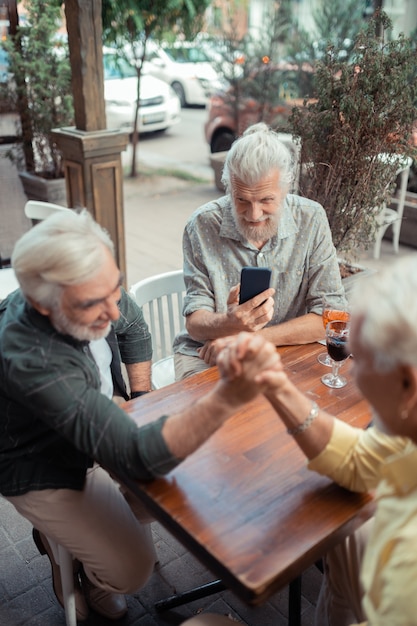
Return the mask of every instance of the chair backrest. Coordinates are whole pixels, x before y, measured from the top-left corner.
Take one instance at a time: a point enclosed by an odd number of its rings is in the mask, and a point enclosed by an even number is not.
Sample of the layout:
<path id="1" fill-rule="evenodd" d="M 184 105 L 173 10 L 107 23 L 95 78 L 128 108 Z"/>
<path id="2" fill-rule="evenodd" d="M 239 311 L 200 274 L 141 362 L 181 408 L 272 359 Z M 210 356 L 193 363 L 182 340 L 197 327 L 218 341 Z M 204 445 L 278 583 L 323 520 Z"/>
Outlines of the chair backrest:
<path id="1" fill-rule="evenodd" d="M 63 206 L 41 201 L 31 201 L 26 202 L 24 209 L 25 215 L 35 223 L 44 219 L 56 211 L 67 210 L 65 211 L 72 210 Z M 6 297 L 10 293 L 19 287 L 13 268 L 6 268 L 1 270 L 2 272 L 0 276 L 0 301 Z"/>
<path id="2" fill-rule="evenodd" d="M 41 220 L 45 219 L 50 215 L 55 212 L 64 210 L 65 211 L 72 210 L 65 207 L 59 205 L 47 202 L 32 200 L 26 202 L 24 209 L 25 214 L 29 219 L 36 220 Z"/>
<path id="3" fill-rule="evenodd" d="M 410 170 L 412 163 L 412 159 L 409 157 L 404 160 L 397 170 L 397 176 L 400 175 L 400 183 L 398 189 L 398 195 L 391 198 L 391 202 L 396 203 L 397 205 L 398 218 L 402 219 L 404 208 L 407 189 L 408 181 Z"/>
<path id="4" fill-rule="evenodd" d="M 132 285 L 129 292 L 138 305 L 142 307 L 145 319 L 149 326 L 152 337 L 153 351 L 153 363 L 172 354 L 172 344 L 177 333 L 184 328 L 185 324 L 182 312 L 185 287 L 182 270 L 176 270 L 147 278 Z"/>

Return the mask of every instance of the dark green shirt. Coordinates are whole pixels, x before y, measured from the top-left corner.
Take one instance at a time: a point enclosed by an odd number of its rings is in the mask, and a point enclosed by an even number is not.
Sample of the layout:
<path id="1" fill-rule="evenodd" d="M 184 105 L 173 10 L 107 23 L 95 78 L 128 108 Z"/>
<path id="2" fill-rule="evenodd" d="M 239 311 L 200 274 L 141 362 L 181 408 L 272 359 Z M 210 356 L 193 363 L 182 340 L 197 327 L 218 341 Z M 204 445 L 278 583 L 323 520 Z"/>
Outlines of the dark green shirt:
<path id="1" fill-rule="evenodd" d="M 166 447 L 161 431 L 166 415 L 148 426 L 139 428 L 124 411 L 100 392 L 100 378 L 97 366 L 90 352 L 88 342 L 82 342 L 57 332 L 46 317 L 40 314 L 25 301 L 18 289 L 0 303 L 0 493 L 6 496 L 20 495 L 28 491 L 49 488 L 63 488 L 82 489 L 87 468 L 97 461 L 117 476 L 146 480 L 165 473 L 178 463 Z M 152 355 L 151 338 L 141 310 L 123 290 L 119 305 L 120 317 L 114 324 L 122 361 L 127 364 L 150 360 Z"/>

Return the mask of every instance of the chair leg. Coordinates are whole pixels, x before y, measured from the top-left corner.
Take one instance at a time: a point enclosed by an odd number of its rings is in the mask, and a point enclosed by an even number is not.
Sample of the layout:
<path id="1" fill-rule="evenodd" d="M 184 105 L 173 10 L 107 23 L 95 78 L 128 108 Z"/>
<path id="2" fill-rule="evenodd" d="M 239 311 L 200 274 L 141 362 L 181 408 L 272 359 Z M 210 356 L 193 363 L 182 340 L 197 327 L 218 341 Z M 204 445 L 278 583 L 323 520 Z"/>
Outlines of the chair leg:
<path id="1" fill-rule="evenodd" d="M 47 537 L 48 541 L 53 553 L 55 561 L 58 563 L 60 569 L 64 607 L 66 622 L 66 626 L 77 626 L 74 586 L 73 567 L 72 557 L 68 550 L 51 539 Z"/>
<path id="2" fill-rule="evenodd" d="M 393 235 L 393 239 L 392 240 L 395 253 L 398 254 L 399 252 L 399 242 L 400 236 L 401 222 L 399 219 L 398 221 L 392 224 Z"/>
<path id="3" fill-rule="evenodd" d="M 303 577 L 299 576 L 289 584 L 289 613 L 288 626 L 301 626 L 301 583 Z"/>
<path id="4" fill-rule="evenodd" d="M 381 245 L 383 234 L 377 233 L 374 244 L 373 256 L 375 260 L 380 258 L 380 253 Z"/>

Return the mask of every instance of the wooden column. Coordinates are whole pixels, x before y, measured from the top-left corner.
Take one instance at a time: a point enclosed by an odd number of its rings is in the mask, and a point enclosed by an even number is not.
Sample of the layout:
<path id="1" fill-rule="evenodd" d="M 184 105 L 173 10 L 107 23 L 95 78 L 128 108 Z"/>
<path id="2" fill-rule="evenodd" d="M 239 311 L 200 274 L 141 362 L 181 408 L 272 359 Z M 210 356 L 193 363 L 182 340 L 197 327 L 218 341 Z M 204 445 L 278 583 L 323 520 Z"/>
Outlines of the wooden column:
<path id="1" fill-rule="evenodd" d="M 116 247 L 116 258 L 121 271 L 126 274 L 125 248 L 121 152 L 125 149 L 128 142 L 128 133 L 106 130 L 103 71 L 102 40 L 101 0 L 66 0 L 65 7 L 72 76 L 72 86 L 76 127 L 55 129 L 54 134 L 58 146 L 63 152 L 68 206 L 73 208 L 86 207 L 100 224 L 107 229 Z"/>
<path id="2" fill-rule="evenodd" d="M 115 131 L 94 131 L 86 132 L 71 128 L 62 128 L 54 130 L 57 142 L 64 155 L 64 167 L 66 184 L 67 202 L 68 206 L 74 208 L 87 207 L 97 221 L 108 231 L 115 245 L 117 262 L 121 271 L 126 275 L 123 199 L 122 187 L 123 177 L 121 158 L 121 152 L 125 149 L 128 139 L 128 134 Z"/>

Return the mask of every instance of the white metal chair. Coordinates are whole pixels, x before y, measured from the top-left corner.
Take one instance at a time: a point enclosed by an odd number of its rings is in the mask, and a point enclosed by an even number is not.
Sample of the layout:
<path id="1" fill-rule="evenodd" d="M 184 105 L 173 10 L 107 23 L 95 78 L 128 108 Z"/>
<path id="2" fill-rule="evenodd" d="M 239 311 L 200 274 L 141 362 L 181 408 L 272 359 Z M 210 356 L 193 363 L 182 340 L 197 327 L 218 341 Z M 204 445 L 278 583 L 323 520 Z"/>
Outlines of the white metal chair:
<path id="1" fill-rule="evenodd" d="M 152 337 L 153 354 L 152 375 L 152 385 L 155 390 L 172 383 L 175 379 L 172 346 L 175 336 L 185 325 L 182 311 L 185 288 L 182 270 L 177 270 L 147 278 L 132 285 L 129 291 L 133 298 L 142 309 L 145 319 L 149 326 Z"/>
<path id="2" fill-rule="evenodd" d="M 375 259 L 379 259 L 382 240 L 387 229 L 392 225 L 393 236 L 392 240 L 395 253 L 399 253 L 399 241 L 405 202 L 408 181 L 410 169 L 412 162 L 412 158 L 407 158 L 399 167 L 397 171 L 397 176 L 400 175 L 399 194 L 391 198 L 390 203 L 396 203 L 397 209 L 390 208 L 386 203 L 380 208 L 378 208 L 378 219 L 379 223 L 375 239 L 373 255 Z"/>

